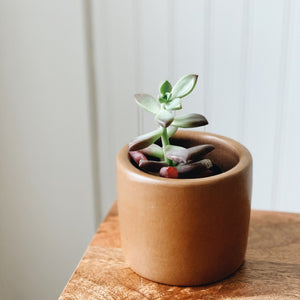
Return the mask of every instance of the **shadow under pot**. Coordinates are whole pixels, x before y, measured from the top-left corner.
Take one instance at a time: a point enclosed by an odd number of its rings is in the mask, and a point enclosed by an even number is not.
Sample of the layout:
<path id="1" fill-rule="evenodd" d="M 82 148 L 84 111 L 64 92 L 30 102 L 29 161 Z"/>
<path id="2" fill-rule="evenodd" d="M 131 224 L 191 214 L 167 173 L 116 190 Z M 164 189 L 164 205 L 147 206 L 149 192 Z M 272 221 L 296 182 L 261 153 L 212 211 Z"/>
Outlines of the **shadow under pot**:
<path id="1" fill-rule="evenodd" d="M 130 161 L 128 154 L 128 145 L 122 148 L 117 157 L 117 195 L 119 214 L 122 249 L 126 260 L 133 271 L 146 278 L 160 283 L 183 286 L 203 285 L 221 280 L 236 271 L 244 261 L 247 244 L 251 204 L 252 174 L 252 161 L 251 154 L 243 145 L 229 138 L 209 133 L 190 131 L 178 131 L 171 140 L 171 144 L 188 147 L 203 144 L 213 144 L 216 149 L 206 156 L 222 169 L 223 173 L 211 177 L 187 179 L 178 179 L 164 178 L 148 174 L 135 167 Z"/>

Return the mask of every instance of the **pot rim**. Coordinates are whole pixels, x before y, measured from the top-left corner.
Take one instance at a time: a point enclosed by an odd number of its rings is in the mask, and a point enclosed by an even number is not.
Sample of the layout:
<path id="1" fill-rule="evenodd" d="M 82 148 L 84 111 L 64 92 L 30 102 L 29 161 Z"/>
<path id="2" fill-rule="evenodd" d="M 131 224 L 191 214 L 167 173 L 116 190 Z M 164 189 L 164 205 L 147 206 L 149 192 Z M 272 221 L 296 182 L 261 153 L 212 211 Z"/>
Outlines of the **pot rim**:
<path id="1" fill-rule="evenodd" d="M 147 173 L 135 167 L 130 161 L 128 154 L 128 143 L 118 152 L 117 161 L 118 167 L 125 168 L 127 175 L 131 177 L 131 179 L 138 182 L 139 181 L 147 182 L 158 185 L 165 185 L 167 184 L 171 186 L 186 185 L 188 186 L 193 185 L 204 185 L 224 180 L 230 177 L 236 176 L 247 168 L 252 164 L 252 158 L 251 154 L 247 148 L 238 142 L 233 139 L 220 135 L 212 133 L 206 132 L 185 130 L 181 130 L 176 133 L 176 138 L 188 138 L 187 135 L 192 137 L 201 134 L 204 138 L 207 137 L 212 138 L 223 142 L 237 154 L 239 160 L 236 165 L 227 171 L 220 174 L 208 177 L 199 178 L 195 178 L 179 179 L 161 177 Z"/>

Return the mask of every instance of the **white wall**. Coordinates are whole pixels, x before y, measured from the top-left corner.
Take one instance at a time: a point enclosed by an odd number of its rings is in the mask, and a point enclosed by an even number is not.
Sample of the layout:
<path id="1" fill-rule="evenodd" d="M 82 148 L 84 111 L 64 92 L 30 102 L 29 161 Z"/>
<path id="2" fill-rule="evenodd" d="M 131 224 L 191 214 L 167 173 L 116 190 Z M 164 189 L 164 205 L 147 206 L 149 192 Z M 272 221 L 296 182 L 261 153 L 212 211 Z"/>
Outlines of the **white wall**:
<path id="1" fill-rule="evenodd" d="M 88 97 L 86 71 L 85 42 L 81 1 L 0 1 L 0 299 L 10 300 L 57 299 L 81 257 L 95 230 L 94 223 L 90 138 L 88 112 Z"/>
<path id="2" fill-rule="evenodd" d="M 72 1 L 0 0 L 0 254 L 0 299 L 55 299 L 62 290 L 90 239 L 100 219 L 104 217 L 115 198 L 115 158 L 119 149 L 137 134 L 151 130 L 154 125 L 150 115 L 138 110 L 133 99 L 133 93 L 144 92 L 156 95 L 160 84 L 165 78 L 173 82 L 186 73 L 199 73 L 197 89 L 184 102 L 184 112 L 202 112 L 211 123 L 205 130 L 233 137 L 246 145 L 253 154 L 254 170 L 253 208 L 260 209 L 300 212 L 300 190 L 298 182 L 300 177 L 300 142 L 299 138 L 300 92 L 300 2 L 296 0 L 189 0 L 185 1 L 173 0 L 162 1 L 154 0 L 78 0 Z"/>
<path id="3" fill-rule="evenodd" d="M 184 103 L 184 111 L 204 113 L 210 123 L 205 130 L 232 137 L 245 144 L 252 153 L 254 160 L 254 182 L 252 207 L 258 209 L 300 212 L 300 187 L 297 183 L 300 177 L 299 138 L 300 124 L 297 120 L 300 112 L 300 67 L 300 2 L 295 0 L 229 0 L 225 1 L 219 0 L 158 1 L 158 0 L 101 1 L 93 0 L 92 7 L 94 27 L 93 35 L 95 48 L 94 59 L 97 88 L 97 98 L 99 105 L 99 143 L 104 147 L 99 162 L 101 174 L 100 183 L 106 182 L 101 189 L 103 211 L 107 211 L 107 204 L 103 201 L 115 193 L 114 172 L 106 169 L 112 164 L 119 148 L 139 132 L 145 132 L 152 129 L 154 125 L 151 115 L 136 110 L 133 98 L 134 92 L 143 92 L 157 95 L 159 85 L 164 79 L 169 79 L 173 82 L 184 74 L 193 73 L 199 74 L 199 82 L 197 88 Z"/>

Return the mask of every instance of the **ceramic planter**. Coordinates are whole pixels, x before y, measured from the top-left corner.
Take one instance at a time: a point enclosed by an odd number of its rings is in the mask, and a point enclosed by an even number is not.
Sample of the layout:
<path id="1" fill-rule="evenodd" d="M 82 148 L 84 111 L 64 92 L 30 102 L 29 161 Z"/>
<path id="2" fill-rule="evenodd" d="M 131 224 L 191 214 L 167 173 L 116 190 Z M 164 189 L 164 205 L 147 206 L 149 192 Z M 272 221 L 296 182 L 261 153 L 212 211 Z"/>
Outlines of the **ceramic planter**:
<path id="1" fill-rule="evenodd" d="M 215 149 L 207 157 L 211 159 L 226 172 L 211 177 L 191 179 L 172 179 L 159 177 L 145 173 L 133 166 L 128 157 L 128 145 L 119 152 L 117 159 L 117 177 L 118 203 L 122 248 L 126 260 L 131 268 L 140 275 L 148 279 L 158 282 L 173 285 L 188 286 L 205 284 L 221 280 L 238 269 L 243 262 L 246 250 L 249 224 L 252 181 L 252 159 L 248 150 L 236 141 L 228 138 L 208 133 L 191 131 L 180 131 L 174 136 L 173 143 L 178 145 L 193 146 L 198 144 L 209 143 L 215 145 Z"/>

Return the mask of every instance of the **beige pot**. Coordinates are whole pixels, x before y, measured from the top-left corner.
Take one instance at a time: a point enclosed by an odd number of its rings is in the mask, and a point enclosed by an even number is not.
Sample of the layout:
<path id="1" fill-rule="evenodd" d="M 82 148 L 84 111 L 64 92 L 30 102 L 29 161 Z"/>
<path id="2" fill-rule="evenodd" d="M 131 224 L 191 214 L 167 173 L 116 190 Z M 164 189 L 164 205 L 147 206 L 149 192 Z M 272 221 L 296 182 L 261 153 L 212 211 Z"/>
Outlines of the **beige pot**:
<path id="1" fill-rule="evenodd" d="M 157 282 L 174 285 L 188 286 L 205 284 L 221 280 L 238 269 L 243 262 L 247 245 L 250 211 L 252 180 L 252 160 L 251 155 L 245 147 L 232 139 L 208 133 L 191 131 L 180 131 L 173 137 L 173 144 L 184 145 L 188 147 L 199 144 L 208 143 L 215 145 L 215 149 L 208 156 L 226 172 L 211 177 L 191 179 L 172 179 L 159 177 L 145 173 L 133 166 L 128 157 L 128 145 L 119 152 L 117 159 L 117 179 L 118 203 L 122 248 L 125 258 L 129 265 L 135 272 L 144 277 Z"/>

